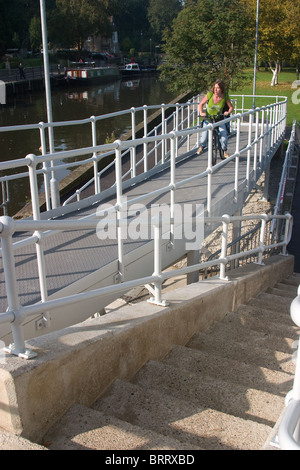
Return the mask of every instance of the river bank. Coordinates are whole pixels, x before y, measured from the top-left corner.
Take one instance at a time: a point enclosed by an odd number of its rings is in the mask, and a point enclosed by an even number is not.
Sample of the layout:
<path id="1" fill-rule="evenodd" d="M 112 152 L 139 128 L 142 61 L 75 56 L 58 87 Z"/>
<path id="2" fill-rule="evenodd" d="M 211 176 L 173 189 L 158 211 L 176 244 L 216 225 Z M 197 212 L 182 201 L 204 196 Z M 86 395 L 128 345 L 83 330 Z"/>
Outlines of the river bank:
<path id="1" fill-rule="evenodd" d="M 24 75 L 17 69 L 12 69 L 0 70 L 0 80 L 5 87 L 5 96 L 8 97 L 44 90 L 45 88 L 44 67 L 29 67 L 23 70 Z M 84 80 L 66 79 L 65 70 L 53 64 L 50 68 L 50 80 L 51 88 L 55 88 L 61 86 L 65 87 L 77 85 L 85 84 Z M 97 84 L 106 83 L 122 79 L 117 66 L 108 66 L 99 68 L 99 74 L 97 68 L 93 69 L 96 75 Z"/>

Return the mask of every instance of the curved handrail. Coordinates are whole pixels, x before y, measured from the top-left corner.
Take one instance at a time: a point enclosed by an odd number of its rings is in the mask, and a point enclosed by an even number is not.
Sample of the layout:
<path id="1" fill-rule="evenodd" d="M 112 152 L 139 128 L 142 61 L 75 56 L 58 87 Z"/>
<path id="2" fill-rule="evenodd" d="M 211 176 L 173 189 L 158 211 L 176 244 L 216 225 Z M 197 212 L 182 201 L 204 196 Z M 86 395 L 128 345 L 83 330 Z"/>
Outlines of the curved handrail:
<path id="1" fill-rule="evenodd" d="M 287 406 L 281 421 L 278 432 L 278 436 L 279 444 L 282 450 L 300 450 L 300 406 L 300 350 L 298 345 L 295 374 L 293 388 L 288 394 L 286 398 Z M 297 326 L 300 326 L 300 286 L 299 284 L 297 297 L 291 302 L 290 310 L 291 318 Z"/>
<path id="2" fill-rule="evenodd" d="M 295 431 L 300 419 L 300 401 L 298 400 L 292 399 L 289 403 L 282 418 L 280 426 L 278 432 L 279 445 L 282 450 L 300 450 L 300 444 L 296 440 L 294 436 Z"/>

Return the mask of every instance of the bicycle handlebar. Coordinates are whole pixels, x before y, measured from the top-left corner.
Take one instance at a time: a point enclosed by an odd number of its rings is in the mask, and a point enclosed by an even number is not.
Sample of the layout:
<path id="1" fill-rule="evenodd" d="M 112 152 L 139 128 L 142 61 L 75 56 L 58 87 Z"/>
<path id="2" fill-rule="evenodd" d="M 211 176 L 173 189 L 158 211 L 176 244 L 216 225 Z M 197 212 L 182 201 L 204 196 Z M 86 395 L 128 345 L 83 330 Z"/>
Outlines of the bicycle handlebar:
<path id="1" fill-rule="evenodd" d="M 204 116 L 199 115 L 199 117 L 202 117 L 203 119 L 207 119 L 214 122 L 224 120 L 222 119 L 226 118 L 223 113 L 219 113 L 221 114 L 213 115 L 209 115 L 207 114 Z"/>

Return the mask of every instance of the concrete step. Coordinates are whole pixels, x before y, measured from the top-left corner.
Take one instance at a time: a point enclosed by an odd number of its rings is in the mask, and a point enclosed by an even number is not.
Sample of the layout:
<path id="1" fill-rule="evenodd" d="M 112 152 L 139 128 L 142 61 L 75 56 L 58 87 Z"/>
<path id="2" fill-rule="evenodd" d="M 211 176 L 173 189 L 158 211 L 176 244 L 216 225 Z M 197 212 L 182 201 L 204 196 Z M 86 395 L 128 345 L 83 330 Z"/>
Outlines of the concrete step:
<path id="1" fill-rule="evenodd" d="M 200 448 L 189 444 L 185 444 L 171 438 L 129 423 L 85 406 L 76 404 L 71 407 L 68 411 L 51 429 L 44 438 L 44 444 L 51 450 L 158 450 L 201 450 Z"/>
<path id="2" fill-rule="evenodd" d="M 267 292 L 272 293 L 276 295 L 278 295 L 290 297 L 293 299 L 294 298 L 297 296 L 297 287 L 293 285 L 289 284 L 285 284 L 284 282 L 280 282 L 282 283 L 277 283 L 274 287 L 267 290 Z"/>
<path id="3" fill-rule="evenodd" d="M 289 374 L 282 372 L 269 369 L 252 364 L 242 362 L 237 359 L 220 358 L 212 353 L 189 348 L 181 346 L 175 346 L 163 360 L 163 363 L 189 371 L 199 373 L 253 388 L 283 397 L 290 391 L 293 385 L 293 377 Z"/>
<path id="4" fill-rule="evenodd" d="M 234 315 L 228 315 L 227 321 L 217 322 L 204 332 L 208 335 L 212 334 L 213 335 L 222 336 L 224 340 L 230 342 L 233 338 L 233 331 L 234 333 L 234 339 L 239 342 L 243 342 L 249 345 L 253 345 L 257 348 L 275 349 L 278 351 L 284 352 L 292 355 L 295 350 L 293 346 L 297 337 L 289 338 L 291 337 L 283 337 L 281 338 L 274 334 L 270 330 L 266 328 L 266 331 L 257 331 L 246 327 L 238 321 L 234 321 Z"/>
<path id="5" fill-rule="evenodd" d="M 270 310 L 248 305 L 241 305 L 236 312 L 229 312 L 225 317 L 223 321 L 227 322 L 240 322 L 244 327 L 263 332 L 269 332 L 274 335 L 289 337 L 297 339 L 297 337 L 300 332 L 300 328 L 295 325 L 289 315 L 285 314 L 281 314 L 281 312 L 274 312 Z"/>
<path id="6" fill-rule="evenodd" d="M 266 392 L 250 388 L 241 384 L 232 383 L 215 377 L 204 376 L 200 373 L 188 371 L 159 362 L 153 361 L 149 361 L 136 375 L 131 381 L 147 389 L 154 389 L 178 399 L 184 400 L 189 403 L 193 403 L 204 408 L 210 408 L 248 420 L 252 420 L 272 427 L 276 422 L 281 412 L 284 405 L 284 398 L 276 396 Z"/>
<path id="7" fill-rule="evenodd" d="M 258 333 L 270 336 L 270 337 L 275 336 L 278 338 L 288 338 L 287 344 L 293 347 L 294 340 L 297 340 L 300 331 L 299 327 L 294 327 L 285 323 L 275 322 L 269 319 L 265 319 L 252 315 L 252 309 L 248 307 L 249 308 L 240 308 L 235 312 L 229 312 L 222 321 L 229 324 L 233 327 L 250 329 L 248 330 L 252 331 L 256 331 Z"/>
<path id="8" fill-rule="evenodd" d="M 26 439 L 20 436 L 15 435 L 11 433 L 1 430 L 0 433 L 0 447 L 1 451 L 8 451 L 15 450 L 31 451 L 36 450 L 34 451 L 49 450 L 42 445 L 37 444 Z"/>
<path id="9" fill-rule="evenodd" d="M 271 431 L 272 427 L 249 420 L 245 420 L 210 408 L 202 408 L 200 403 L 189 402 L 150 388 L 145 388 L 133 383 L 117 380 L 104 396 L 94 404 L 94 408 L 104 413 L 112 415 L 120 419 L 176 439 L 182 442 L 210 450 L 259 450 L 263 446 Z"/>
<path id="10" fill-rule="evenodd" d="M 279 296 L 289 298 L 291 302 L 296 296 L 294 293 L 294 287 L 293 290 L 288 290 L 277 287 L 274 287 L 269 289 L 266 292 L 271 294 Z M 293 287 L 292 285 L 291 287 Z"/>
<path id="11" fill-rule="evenodd" d="M 270 448 L 268 444 L 283 410 L 285 397 L 293 385 L 295 366 L 292 357 L 300 329 L 295 326 L 290 317 L 290 303 L 297 293 L 300 276 L 290 276 L 287 280 L 260 294 L 246 305 L 241 305 L 236 312 L 228 312 L 223 320 L 215 323 L 205 331 L 195 334 L 186 346 L 177 345 L 160 361 L 149 360 L 130 381 L 116 380 L 106 392 L 89 408 L 82 405 L 74 405 L 49 431 L 42 444 L 52 450 L 68 449 L 127 450 L 226 450 L 252 450 Z"/>
<path id="12" fill-rule="evenodd" d="M 217 355 L 221 358 L 224 357 L 241 361 L 247 363 L 255 364 L 261 367 L 268 368 L 273 370 L 282 371 L 293 375 L 295 371 L 295 366 L 292 360 L 292 354 L 276 350 L 271 348 L 268 350 L 260 345 L 253 344 L 249 342 L 239 341 L 233 330 L 231 339 L 225 339 L 221 330 L 218 335 L 216 334 L 196 333 L 186 346 Z"/>
<path id="13" fill-rule="evenodd" d="M 277 325 L 287 328 L 291 331 L 293 335 L 300 331 L 300 328 L 295 325 L 292 320 L 289 313 L 283 312 L 281 310 L 277 311 L 273 309 L 264 308 L 261 306 L 256 306 L 249 303 L 247 305 L 241 304 L 238 309 L 237 312 L 241 313 L 250 314 L 252 318 L 256 318 L 261 320 L 267 324 L 269 323 L 273 325 Z"/>
<path id="14" fill-rule="evenodd" d="M 261 307 L 262 308 L 270 310 L 284 313 L 288 315 L 289 315 L 290 311 L 290 302 L 287 302 L 287 299 L 284 297 L 268 293 L 261 293 L 256 297 L 248 302 L 248 305 L 252 305 Z"/>
<path id="15" fill-rule="evenodd" d="M 300 277 L 299 273 L 292 273 L 294 274 L 289 276 L 280 282 L 284 283 L 282 284 L 290 285 L 294 286 L 298 288 L 298 287 L 300 284 Z"/>
<path id="16" fill-rule="evenodd" d="M 275 287 L 280 286 L 280 288 L 288 289 L 292 290 L 293 288 L 295 293 L 296 293 L 299 285 L 300 285 L 300 277 L 298 273 L 294 273 L 293 275 L 289 276 L 282 280 L 278 282 L 275 286 Z"/>

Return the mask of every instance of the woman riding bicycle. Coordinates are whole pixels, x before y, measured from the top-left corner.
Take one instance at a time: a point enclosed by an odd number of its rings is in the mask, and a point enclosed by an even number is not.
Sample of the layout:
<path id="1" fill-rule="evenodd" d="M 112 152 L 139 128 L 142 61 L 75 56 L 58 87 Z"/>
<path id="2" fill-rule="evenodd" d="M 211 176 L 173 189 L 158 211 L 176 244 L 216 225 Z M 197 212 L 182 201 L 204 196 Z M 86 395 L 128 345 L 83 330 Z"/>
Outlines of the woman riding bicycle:
<path id="1" fill-rule="evenodd" d="M 208 92 L 202 100 L 199 105 L 199 112 L 200 116 L 204 117 L 208 115 L 215 116 L 222 113 L 225 105 L 227 104 L 228 110 L 223 113 L 225 117 L 232 113 L 233 107 L 228 94 L 225 89 L 225 83 L 221 80 L 217 80 L 212 87 L 212 91 Z M 224 157 L 227 158 L 230 156 L 227 152 L 227 146 L 228 138 L 225 124 L 221 124 L 218 129 L 219 129 L 219 133 L 221 146 L 224 151 Z M 207 141 L 207 131 L 201 132 L 200 142 L 200 146 L 197 152 L 199 156 L 203 151 L 203 147 Z M 205 128 L 209 123 L 209 121 L 203 121 L 203 127 Z M 206 112 L 203 111 L 203 107 L 207 102 Z"/>

